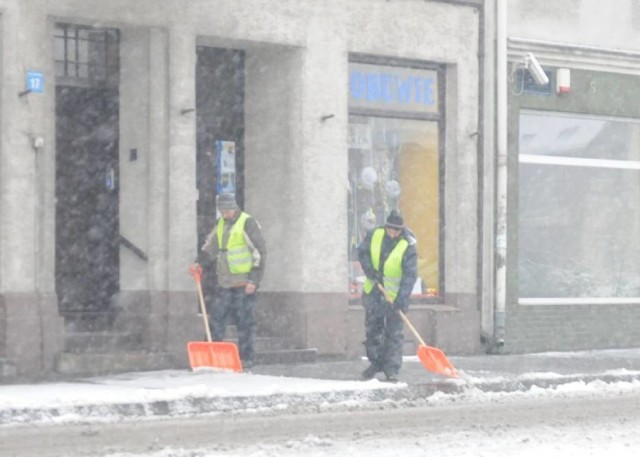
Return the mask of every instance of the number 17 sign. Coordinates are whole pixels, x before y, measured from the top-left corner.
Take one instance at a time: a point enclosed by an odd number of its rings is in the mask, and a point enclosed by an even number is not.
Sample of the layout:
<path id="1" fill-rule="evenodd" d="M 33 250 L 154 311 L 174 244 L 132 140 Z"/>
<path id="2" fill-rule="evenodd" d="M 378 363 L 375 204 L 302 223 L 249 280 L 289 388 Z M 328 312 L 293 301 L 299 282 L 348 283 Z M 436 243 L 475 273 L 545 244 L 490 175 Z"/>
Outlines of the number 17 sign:
<path id="1" fill-rule="evenodd" d="M 26 74 L 26 89 L 33 93 L 42 93 L 44 90 L 44 76 L 42 72 L 28 71 Z"/>

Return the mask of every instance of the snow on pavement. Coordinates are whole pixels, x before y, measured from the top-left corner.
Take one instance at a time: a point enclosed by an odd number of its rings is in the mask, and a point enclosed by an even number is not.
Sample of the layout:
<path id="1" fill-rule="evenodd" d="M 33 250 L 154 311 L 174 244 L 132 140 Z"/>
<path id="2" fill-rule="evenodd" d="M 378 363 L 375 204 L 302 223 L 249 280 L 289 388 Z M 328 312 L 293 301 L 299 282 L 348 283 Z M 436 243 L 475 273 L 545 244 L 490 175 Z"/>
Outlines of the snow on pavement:
<path id="1" fill-rule="evenodd" d="M 366 391 L 385 389 L 400 389 L 406 387 L 405 383 L 391 384 L 373 380 L 365 382 L 357 381 L 338 381 L 210 371 L 167 370 L 153 372 L 131 373 L 106 377 L 89 378 L 83 381 L 58 383 L 0 386 L 0 411 L 12 409 L 44 409 L 88 405 L 109 405 L 146 403 L 197 398 L 251 397 L 260 397 L 281 394 L 300 395 L 329 392 Z"/>
<path id="2" fill-rule="evenodd" d="M 222 445 L 196 449 L 180 449 L 170 448 L 141 454 L 121 453 L 108 454 L 104 457 L 296 457 L 302 455 L 309 457 L 344 456 L 355 457 L 385 457 L 389 456 L 420 457 L 536 457 L 543 455 L 549 457 L 579 456 L 584 457 L 636 457 L 640 448 L 640 418 L 629 418 L 617 423 L 601 422 L 595 425 L 570 420 L 562 424 L 541 424 L 528 428 L 513 427 L 491 428 L 478 424 L 477 428 L 451 431 L 445 429 L 427 434 L 409 430 L 394 431 L 384 436 L 366 432 L 350 437 L 332 437 L 319 434 L 309 435 L 301 439 L 290 439 L 283 443 L 269 444 L 265 443 L 231 448 Z M 535 387 L 523 392 L 482 392 L 474 388 L 461 394 L 450 394 L 438 393 L 429 398 L 431 402 L 458 402 L 464 399 L 476 402 L 504 402 L 528 399 L 576 396 L 599 397 L 631 393 L 640 395 L 640 383 L 636 381 L 608 383 L 596 381 L 588 383 L 577 382 L 546 389 Z"/>
<path id="3" fill-rule="evenodd" d="M 149 404 L 155 402 L 170 401 L 187 404 L 195 399 L 236 399 L 240 397 L 257 398 L 282 394 L 285 402 L 288 394 L 303 397 L 321 393 L 333 393 L 339 400 L 344 393 L 343 405 L 357 406 L 358 402 L 368 403 L 367 392 L 402 389 L 409 387 L 404 383 L 391 384 L 376 380 L 364 381 L 343 381 L 236 373 L 203 371 L 193 373 L 187 370 L 166 370 L 154 372 L 130 373 L 105 377 L 90 378 L 83 381 L 60 383 L 0 386 L 0 412 L 14 410 L 48 410 L 59 408 L 69 414 L 42 415 L 37 418 L 38 422 L 76 422 L 80 420 L 119 420 L 127 418 L 114 406 L 130 404 Z M 607 383 L 602 381 L 583 382 L 577 381 L 558 385 L 552 388 L 542 388 L 534 386 L 524 391 L 506 392 L 486 392 L 477 386 L 488 378 L 466 375 L 464 379 L 445 381 L 464 387 L 457 393 L 437 392 L 424 400 L 429 404 L 457 401 L 498 401 L 502 399 L 536 395 L 540 397 L 599 394 L 605 392 L 640 391 L 640 381 Z M 102 417 L 80 417 L 78 411 L 71 409 L 85 405 L 104 405 Z M 531 373 L 528 378 L 537 377 L 543 379 L 559 376 L 553 373 Z M 489 380 L 493 382 L 508 381 L 509 379 L 495 376 Z M 186 406 L 182 411 L 178 407 L 174 413 L 190 414 Z M 25 421 L 17 415 L 15 422 Z M 364 394 L 360 397 L 354 396 L 354 392 Z M 286 409 L 286 405 L 278 405 L 279 409 Z"/>

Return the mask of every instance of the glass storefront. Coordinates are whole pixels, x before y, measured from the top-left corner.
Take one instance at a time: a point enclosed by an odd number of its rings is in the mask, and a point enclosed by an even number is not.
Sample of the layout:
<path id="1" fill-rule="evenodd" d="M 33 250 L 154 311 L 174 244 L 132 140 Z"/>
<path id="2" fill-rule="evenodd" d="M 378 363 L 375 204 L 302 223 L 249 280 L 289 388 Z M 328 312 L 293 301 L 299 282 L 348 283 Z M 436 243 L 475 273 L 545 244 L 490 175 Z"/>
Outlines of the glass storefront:
<path id="1" fill-rule="evenodd" d="M 519 158 L 519 295 L 522 300 L 552 298 L 584 300 L 593 299 L 606 299 L 613 302 L 640 296 L 640 121 L 634 120 L 523 111 L 520 115 Z"/>
<path id="2" fill-rule="evenodd" d="M 357 247 L 368 231 L 383 224 L 391 209 L 400 209 L 407 225 L 417 237 L 419 279 L 414 288 L 414 298 L 431 297 L 436 300 L 441 294 L 440 230 L 441 218 L 440 185 L 441 177 L 437 91 L 437 73 L 433 70 L 358 64 L 352 64 L 350 86 L 349 151 L 349 236 L 350 290 L 352 297 L 360 296 L 364 277 L 357 258 Z"/>

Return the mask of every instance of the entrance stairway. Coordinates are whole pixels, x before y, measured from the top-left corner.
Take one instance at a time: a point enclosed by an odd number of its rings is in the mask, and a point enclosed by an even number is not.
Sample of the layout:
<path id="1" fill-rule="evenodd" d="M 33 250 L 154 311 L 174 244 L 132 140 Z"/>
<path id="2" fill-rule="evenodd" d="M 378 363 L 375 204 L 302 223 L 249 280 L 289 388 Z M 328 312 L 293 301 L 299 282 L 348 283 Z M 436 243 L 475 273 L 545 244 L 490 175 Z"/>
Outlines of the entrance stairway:
<path id="1" fill-rule="evenodd" d="M 313 363 L 317 361 L 317 350 L 312 348 L 302 349 L 295 349 L 287 348 L 282 338 L 267 336 L 256 336 L 254 342 L 255 355 L 254 360 L 254 364 L 267 365 L 276 364 Z M 225 341 L 229 341 L 237 344 L 237 333 L 235 325 L 229 325 L 226 330 Z"/>
<path id="2" fill-rule="evenodd" d="M 185 346 L 185 361 L 178 363 L 170 353 L 146 349 L 141 332 L 125 331 L 109 314 L 98 315 L 66 318 L 63 350 L 58 356 L 56 362 L 56 373 L 62 377 L 79 376 L 95 376 L 133 371 L 146 371 L 185 368 L 186 356 Z M 255 364 L 280 364 L 311 363 L 317 361 L 317 349 L 295 349 L 287 348 L 282 339 L 275 337 L 258 336 L 255 340 Z M 228 326 L 225 340 L 237 343 L 237 336 L 234 325 Z"/>
<path id="3" fill-rule="evenodd" d="M 148 350 L 143 340 L 142 332 L 133 330 L 135 322 L 121 320 L 113 313 L 105 313 L 85 313 L 65 316 L 65 326 L 63 348 L 61 352 L 57 357 L 55 369 L 56 373 L 62 376 L 92 376 L 131 371 L 144 371 L 176 368 L 172 355 L 166 352 Z"/>

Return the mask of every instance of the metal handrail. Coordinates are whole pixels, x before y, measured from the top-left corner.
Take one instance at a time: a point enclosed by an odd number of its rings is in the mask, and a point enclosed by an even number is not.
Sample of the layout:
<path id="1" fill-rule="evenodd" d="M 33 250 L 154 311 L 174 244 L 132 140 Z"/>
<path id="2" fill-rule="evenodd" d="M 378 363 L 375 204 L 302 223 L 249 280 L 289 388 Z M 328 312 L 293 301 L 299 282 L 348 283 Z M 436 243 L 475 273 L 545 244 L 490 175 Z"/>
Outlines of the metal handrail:
<path id="1" fill-rule="evenodd" d="M 145 261 L 148 261 L 148 257 L 147 254 L 129 240 L 126 238 L 121 234 L 119 234 L 119 240 L 120 244 L 132 251 L 134 254 L 140 258 Z"/>

